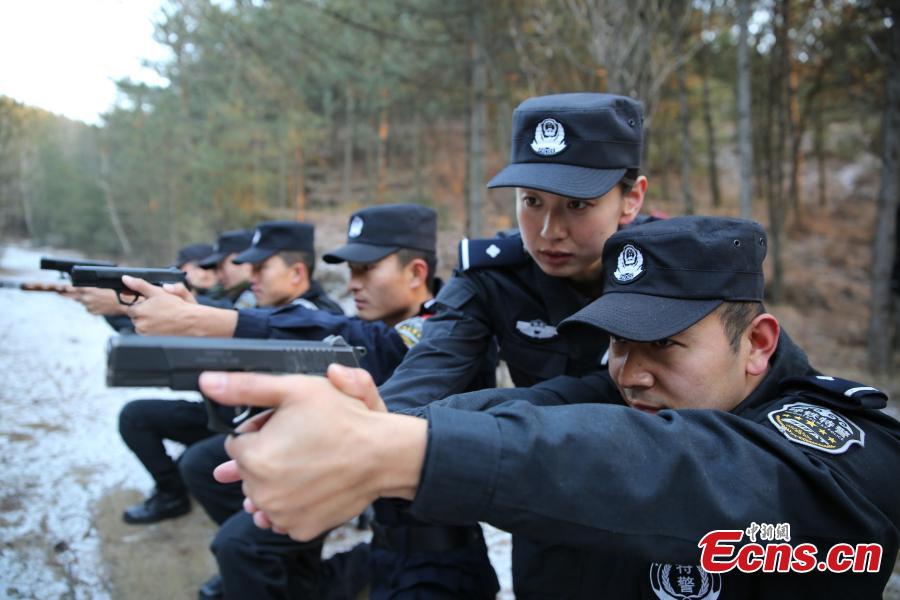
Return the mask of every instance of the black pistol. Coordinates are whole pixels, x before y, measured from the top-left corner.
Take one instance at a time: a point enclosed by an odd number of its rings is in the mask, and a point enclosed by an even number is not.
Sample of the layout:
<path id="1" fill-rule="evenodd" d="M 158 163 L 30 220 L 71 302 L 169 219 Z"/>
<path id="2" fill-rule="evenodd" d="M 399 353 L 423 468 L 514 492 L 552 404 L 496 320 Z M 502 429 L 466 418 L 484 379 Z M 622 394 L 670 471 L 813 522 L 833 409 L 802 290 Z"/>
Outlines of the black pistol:
<path id="1" fill-rule="evenodd" d="M 143 279 L 154 285 L 160 286 L 167 283 L 185 283 L 186 274 L 180 270 L 175 268 L 160 269 L 156 268 L 137 268 L 75 265 L 71 271 L 72 284 L 76 287 L 95 287 L 115 290 L 120 304 L 131 306 L 137 302 L 139 295 L 124 284 L 121 278 L 125 275 Z M 122 291 L 134 295 L 134 299 L 129 302 L 124 301 L 121 295 Z"/>
<path id="2" fill-rule="evenodd" d="M 73 268 L 80 265 L 98 267 L 116 267 L 116 263 L 104 261 L 81 259 L 54 258 L 50 257 L 42 257 L 40 260 L 40 268 L 44 270 L 55 270 L 59 272 L 61 276 L 67 275 L 71 275 Z"/>
<path id="3" fill-rule="evenodd" d="M 118 336 L 110 338 L 107 348 L 107 385 L 111 387 L 167 387 L 174 390 L 188 390 L 199 391 L 199 376 L 204 371 L 257 372 L 263 373 L 324 375 L 329 364 L 334 363 L 352 367 L 358 367 L 358 361 L 365 353 L 365 348 L 350 346 L 341 336 L 330 336 L 322 341 L 270 340 L 160 336 Z M 235 428 L 261 410 L 250 407 L 228 407 L 217 404 L 204 396 L 207 412 L 209 429 L 223 433 L 233 433 Z"/>

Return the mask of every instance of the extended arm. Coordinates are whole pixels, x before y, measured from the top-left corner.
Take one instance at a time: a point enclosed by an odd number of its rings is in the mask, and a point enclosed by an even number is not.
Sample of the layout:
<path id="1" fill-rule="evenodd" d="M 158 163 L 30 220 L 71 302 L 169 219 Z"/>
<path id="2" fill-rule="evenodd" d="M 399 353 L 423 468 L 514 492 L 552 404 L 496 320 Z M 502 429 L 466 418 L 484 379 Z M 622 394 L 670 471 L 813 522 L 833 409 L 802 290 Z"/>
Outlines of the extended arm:
<path id="1" fill-rule="evenodd" d="M 493 336 L 487 311 L 481 306 L 476 282 L 466 277 L 454 277 L 440 292 L 436 300 L 436 314 L 427 319 L 424 325 L 422 338 L 408 353 L 393 375 L 380 389 L 381 394 L 390 409 L 396 411 L 418 407 L 468 389 L 483 367 L 485 357 L 490 352 Z"/>

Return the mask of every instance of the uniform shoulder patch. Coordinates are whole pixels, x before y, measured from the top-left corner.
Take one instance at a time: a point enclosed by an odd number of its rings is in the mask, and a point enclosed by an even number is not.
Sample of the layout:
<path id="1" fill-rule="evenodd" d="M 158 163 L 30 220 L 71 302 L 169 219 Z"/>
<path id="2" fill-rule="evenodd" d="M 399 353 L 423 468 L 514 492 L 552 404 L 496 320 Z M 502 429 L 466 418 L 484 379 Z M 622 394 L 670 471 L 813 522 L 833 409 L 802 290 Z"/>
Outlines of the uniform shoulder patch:
<path id="1" fill-rule="evenodd" d="M 528 256 L 523 247 L 521 236 L 502 236 L 486 239 L 471 239 L 465 238 L 460 241 L 458 252 L 458 270 L 463 271 L 475 268 L 512 266 L 524 263 Z"/>
<path id="2" fill-rule="evenodd" d="M 416 316 L 403 321 L 395 325 L 395 329 L 400 335 L 406 347 L 411 348 L 421 339 L 426 316 Z"/>
<path id="3" fill-rule="evenodd" d="M 864 447 L 866 434 L 856 424 L 829 408 L 803 402 L 787 403 L 780 408 L 768 413 L 768 419 L 780 433 L 792 442 L 831 454 L 843 454 L 854 444 Z"/>
<path id="4" fill-rule="evenodd" d="M 881 409 L 885 407 L 888 399 L 887 395 L 879 389 L 853 381 L 825 375 L 813 375 L 809 376 L 788 378 L 781 384 L 783 389 L 822 400 L 829 404 L 842 409 Z"/>

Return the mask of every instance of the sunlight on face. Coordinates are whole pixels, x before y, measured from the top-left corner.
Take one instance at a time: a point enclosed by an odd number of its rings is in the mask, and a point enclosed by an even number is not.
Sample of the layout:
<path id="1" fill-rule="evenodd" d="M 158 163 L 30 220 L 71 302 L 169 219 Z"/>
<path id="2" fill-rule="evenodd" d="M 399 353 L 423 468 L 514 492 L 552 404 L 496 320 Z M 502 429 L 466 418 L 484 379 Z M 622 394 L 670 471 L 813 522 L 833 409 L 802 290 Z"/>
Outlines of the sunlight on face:
<path id="1" fill-rule="evenodd" d="M 410 275 L 408 266 L 401 266 L 397 254 L 392 254 L 374 263 L 348 263 L 351 273 L 348 288 L 353 295 L 359 317 L 368 320 L 383 320 L 391 324 L 406 318 L 411 310 L 418 310 L 418 306 L 412 306 L 414 302 L 409 283 Z"/>
<path id="2" fill-rule="evenodd" d="M 647 412 L 654 413 L 662 409 L 711 408 L 729 411 L 745 398 L 747 391 L 746 368 L 749 350 L 743 345 L 738 353 L 732 349 L 721 322 L 717 310 L 687 329 L 669 338 L 653 342 L 635 342 L 611 337 L 609 349 L 609 372 L 629 406 Z"/>
<path id="3" fill-rule="evenodd" d="M 585 200 L 565 197 L 546 192 L 524 188 L 516 188 L 517 217 L 525 248 L 542 270 L 550 276 L 566 277 L 581 281 L 595 278 L 602 268 L 602 250 L 607 238 L 617 230 L 623 215 L 623 193 L 617 184 L 604 196 Z"/>
<path id="4" fill-rule="evenodd" d="M 286 304 L 302 293 L 298 288 L 297 274 L 296 270 L 286 264 L 283 258 L 276 254 L 258 264 L 254 264 L 251 280 L 251 289 L 260 307 L 279 306 Z"/>

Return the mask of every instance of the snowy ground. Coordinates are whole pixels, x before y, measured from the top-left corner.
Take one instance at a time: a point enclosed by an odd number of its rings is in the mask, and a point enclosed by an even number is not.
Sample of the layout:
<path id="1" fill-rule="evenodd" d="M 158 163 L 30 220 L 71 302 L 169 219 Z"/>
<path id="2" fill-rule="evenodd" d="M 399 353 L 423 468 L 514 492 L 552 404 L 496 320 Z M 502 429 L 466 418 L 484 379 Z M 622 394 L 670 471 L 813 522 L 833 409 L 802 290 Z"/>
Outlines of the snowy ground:
<path id="1" fill-rule="evenodd" d="M 169 594 L 192 597 L 213 566 L 205 547 L 213 530 L 199 510 L 173 522 L 141 528 L 123 526 L 118 519 L 121 508 L 150 490 L 151 481 L 117 434 L 117 413 L 128 400 L 141 397 L 175 397 L 170 391 L 107 388 L 105 384 L 105 343 L 112 332 L 101 318 L 89 315 L 79 304 L 51 293 L 30 293 L 0 288 L 0 469 L 0 598 L 58 598 L 163 597 Z M 8 247 L 0 255 L 0 278 L 7 280 L 54 281 L 57 274 L 38 271 L 40 251 Z M 511 598 L 509 535 L 487 528 L 492 558 L 504 587 L 503 598 Z M 348 527 L 334 533 L 326 546 L 326 554 L 347 549 L 366 536 Z M 171 554 L 176 555 L 145 580 L 137 575 L 147 569 L 146 556 Z M 172 579 L 185 578 L 174 589 Z M 166 567 L 178 572 L 169 578 Z M 180 539 L 191 534 L 196 540 Z"/>

